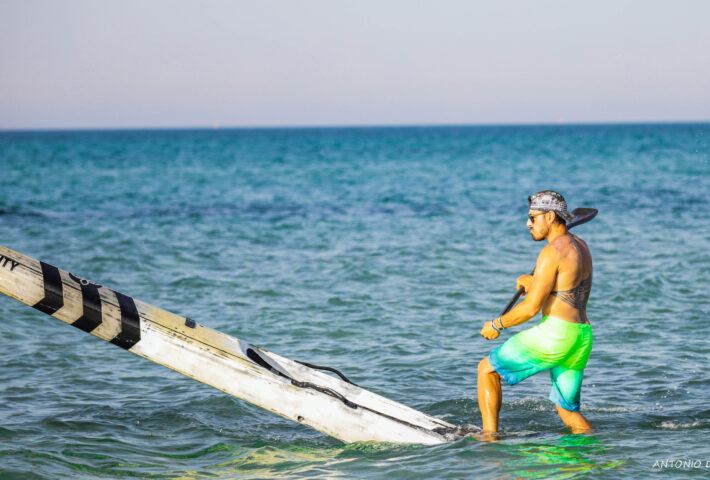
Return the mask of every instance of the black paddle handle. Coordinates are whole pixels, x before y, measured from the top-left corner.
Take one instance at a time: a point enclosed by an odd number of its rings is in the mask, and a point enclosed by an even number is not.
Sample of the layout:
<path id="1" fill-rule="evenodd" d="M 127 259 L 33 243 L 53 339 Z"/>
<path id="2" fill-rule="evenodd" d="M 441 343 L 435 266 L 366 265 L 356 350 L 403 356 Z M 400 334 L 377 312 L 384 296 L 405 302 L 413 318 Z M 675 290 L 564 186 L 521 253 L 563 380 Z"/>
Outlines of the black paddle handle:
<path id="1" fill-rule="evenodd" d="M 524 291 L 524 287 L 520 287 L 512 298 L 502 311 L 500 315 L 501 316 L 505 315 L 514 305 L 518 300 L 521 296 Z"/>
<path id="2" fill-rule="evenodd" d="M 522 295 L 524 292 L 524 288 L 521 286 L 516 292 L 515 294 L 509 302 L 505 307 L 501 313 L 500 316 L 504 315 L 510 311 L 515 304 Z M 530 274 L 530 275 L 534 275 L 534 268 L 533 270 Z"/>

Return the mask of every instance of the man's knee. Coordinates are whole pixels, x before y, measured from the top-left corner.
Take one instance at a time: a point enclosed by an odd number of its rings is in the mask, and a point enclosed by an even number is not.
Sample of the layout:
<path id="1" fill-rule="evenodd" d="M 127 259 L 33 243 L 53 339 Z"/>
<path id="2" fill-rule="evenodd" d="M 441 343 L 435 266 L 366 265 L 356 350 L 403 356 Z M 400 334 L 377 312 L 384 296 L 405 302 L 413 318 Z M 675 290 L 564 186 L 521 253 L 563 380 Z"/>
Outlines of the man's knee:
<path id="1" fill-rule="evenodd" d="M 494 374 L 497 376 L 499 375 L 495 371 L 490 363 L 488 355 L 479 362 L 478 367 L 478 376 L 485 375 Z"/>

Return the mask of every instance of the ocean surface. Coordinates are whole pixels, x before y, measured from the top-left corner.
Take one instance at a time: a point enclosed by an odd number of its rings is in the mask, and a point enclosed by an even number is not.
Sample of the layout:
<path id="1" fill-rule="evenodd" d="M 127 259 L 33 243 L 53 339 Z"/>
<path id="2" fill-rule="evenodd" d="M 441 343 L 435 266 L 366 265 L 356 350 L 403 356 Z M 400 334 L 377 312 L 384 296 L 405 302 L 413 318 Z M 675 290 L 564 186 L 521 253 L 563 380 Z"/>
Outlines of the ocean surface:
<path id="1" fill-rule="evenodd" d="M 196 478 L 443 478 L 709 478 L 710 462 L 710 124 L 645 125 L 102 131 L 0 133 L 0 244 L 291 358 L 338 368 L 363 387 L 456 424 L 481 424 L 476 397 L 476 365 L 486 354 L 516 332 L 539 321 L 539 316 L 489 342 L 478 335 L 483 323 L 497 315 L 515 291 L 515 278 L 531 269 L 543 244 L 532 240 L 526 227 L 527 195 L 549 187 L 564 193 L 570 206 L 599 208 L 598 218 L 574 229 L 589 244 L 594 258 L 594 282 L 588 313 L 596 336 L 582 391 L 582 410 L 597 430 L 591 435 L 570 435 L 549 400 L 550 378 L 545 372 L 504 390 L 500 441 L 488 443 L 469 438 L 434 447 L 369 443 L 347 445 L 126 352 L 3 295 L 0 306 L 0 479 Z"/>

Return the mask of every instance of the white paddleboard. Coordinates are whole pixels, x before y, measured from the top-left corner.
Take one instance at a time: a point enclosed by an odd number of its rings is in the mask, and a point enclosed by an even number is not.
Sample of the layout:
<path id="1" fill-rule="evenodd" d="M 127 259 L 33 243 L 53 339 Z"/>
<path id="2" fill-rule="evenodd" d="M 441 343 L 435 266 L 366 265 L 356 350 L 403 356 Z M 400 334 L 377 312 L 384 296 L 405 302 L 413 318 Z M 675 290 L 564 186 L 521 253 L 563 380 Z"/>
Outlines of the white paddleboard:
<path id="1" fill-rule="evenodd" d="M 0 245 L 0 291 L 21 302 L 133 353 L 291 420 L 301 423 L 344 442 L 369 441 L 427 444 L 437 444 L 455 440 L 468 432 L 449 423 L 368 391 L 353 384 L 280 356 L 241 340 L 200 325 L 190 319 L 173 314 Z"/>

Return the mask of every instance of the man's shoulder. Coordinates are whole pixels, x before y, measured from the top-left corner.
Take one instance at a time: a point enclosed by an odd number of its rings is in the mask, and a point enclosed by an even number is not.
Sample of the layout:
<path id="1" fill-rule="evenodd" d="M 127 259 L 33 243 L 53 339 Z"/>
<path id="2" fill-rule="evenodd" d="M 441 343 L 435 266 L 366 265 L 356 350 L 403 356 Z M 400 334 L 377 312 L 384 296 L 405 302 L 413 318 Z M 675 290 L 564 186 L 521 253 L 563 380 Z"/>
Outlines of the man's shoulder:
<path id="1" fill-rule="evenodd" d="M 560 252 L 560 248 L 559 245 L 554 242 L 547 244 L 541 251 L 539 255 L 540 257 L 545 256 L 547 257 L 552 256 L 559 256 Z"/>
<path id="2" fill-rule="evenodd" d="M 574 236 L 574 237 L 578 243 L 587 248 L 588 248 L 588 246 L 586 242 L 581 238 L 575 235 Z"/>
<path id="3" fill-rule="evenodd" d="M 543 248 L 540 252 L 538 256 L 538 262 L 559 262 L 561 255 L 558 246 L 553 243 L 550 243 Z"/>

